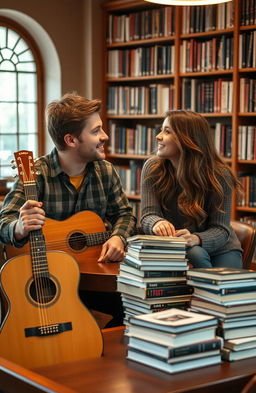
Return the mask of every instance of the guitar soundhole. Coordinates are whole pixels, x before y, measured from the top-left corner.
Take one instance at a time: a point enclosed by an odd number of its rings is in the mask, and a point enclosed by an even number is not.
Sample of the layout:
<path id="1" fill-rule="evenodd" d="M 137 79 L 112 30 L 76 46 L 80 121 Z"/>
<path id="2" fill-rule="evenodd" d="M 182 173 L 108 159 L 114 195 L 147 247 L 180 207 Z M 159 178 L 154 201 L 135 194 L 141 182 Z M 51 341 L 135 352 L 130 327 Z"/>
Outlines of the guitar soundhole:
<path id="1" fill-rule="evenodd" d="M 80 252 L 85 250 L 86 248 L 86 239 L 85 235 L 81 232 L 73 232 L 69 237 L 68 242 L 69 246 L 73 251 Z"/>
<path id="2" fill-rule="evenodd" d="M 45 277 L 41 277 L 33 280 L 30 286 L 29 291 L 31 297 L 36 303 L 45 304 L 46 304 L 52 301 L 56 295 L 56 286 L 54 282 L 49 278 Z"/>

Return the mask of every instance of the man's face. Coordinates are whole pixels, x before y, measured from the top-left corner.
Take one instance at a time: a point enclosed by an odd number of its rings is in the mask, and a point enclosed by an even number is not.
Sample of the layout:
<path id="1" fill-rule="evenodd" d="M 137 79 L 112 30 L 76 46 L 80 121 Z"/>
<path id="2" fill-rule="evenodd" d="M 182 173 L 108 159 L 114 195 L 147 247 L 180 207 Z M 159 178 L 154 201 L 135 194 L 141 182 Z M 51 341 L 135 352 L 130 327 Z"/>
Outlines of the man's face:
<path id="1" fill-rule="evenodd" d="M 89 162 L 97 160 L 101 160 L 105 159 L 104 143 L 108 140 L 108 137 L 102 128 L 102 122 L 100 117 L 98 113 L 93 113 L 95 114 L 91 114 L 87 120 L 86 125 L 80 135 L 77 139 L 78 140 L 77 149 L 77 154 L 83 162 Z"/>

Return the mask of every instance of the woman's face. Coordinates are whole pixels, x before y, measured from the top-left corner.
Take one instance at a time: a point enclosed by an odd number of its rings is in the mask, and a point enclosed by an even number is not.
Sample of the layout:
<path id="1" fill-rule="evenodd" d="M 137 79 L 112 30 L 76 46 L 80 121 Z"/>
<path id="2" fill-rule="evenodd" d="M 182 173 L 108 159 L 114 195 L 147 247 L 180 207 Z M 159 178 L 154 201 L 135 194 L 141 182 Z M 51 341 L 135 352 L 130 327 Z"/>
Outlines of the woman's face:
<path id="1" fill-rule="evenodd" d="M 180 156 L 180 151 L 176 142 L 176 138 L 174 132 L 171 130 L 168 117 L 164 120 L 161 131 L 156 137 L 157 139 L 157 156 L 161 158 L 164 158 L 169 159 L 173 162 L 174 166 L 178 163 Z"/>

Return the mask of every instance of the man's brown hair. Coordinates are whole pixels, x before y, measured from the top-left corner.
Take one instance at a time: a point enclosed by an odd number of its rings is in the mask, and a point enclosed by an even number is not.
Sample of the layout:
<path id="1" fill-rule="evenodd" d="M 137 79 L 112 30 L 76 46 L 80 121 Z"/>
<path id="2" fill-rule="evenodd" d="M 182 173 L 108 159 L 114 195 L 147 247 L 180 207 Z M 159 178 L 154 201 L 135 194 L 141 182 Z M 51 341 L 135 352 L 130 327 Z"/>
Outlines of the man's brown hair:
<path id="1" fill-rule="evenodd" d="M 74 93 L 66 93 L 60 100 L 56 100 L 50 103 L 46 108 L 46 122 L 48 131 L 54 143 L 58 150 L 66 150 L 66 144 L 63 137 L 67 134 L 73 135 L 78 138 L 86 125 L 87 118 L 94 113 L 99 112 L 101 107 L 101 101 L 97 99 L 91 100 L 85 98 Z"/>

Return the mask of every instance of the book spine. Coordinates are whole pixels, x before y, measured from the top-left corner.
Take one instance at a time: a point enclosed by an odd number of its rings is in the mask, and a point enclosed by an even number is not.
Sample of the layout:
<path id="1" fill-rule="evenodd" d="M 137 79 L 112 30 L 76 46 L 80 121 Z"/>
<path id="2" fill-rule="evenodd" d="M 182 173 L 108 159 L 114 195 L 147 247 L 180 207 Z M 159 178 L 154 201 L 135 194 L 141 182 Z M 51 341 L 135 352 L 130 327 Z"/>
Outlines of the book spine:
<path id="1" fill-rule="evenodd" d="M 193 344 L 181 347 L 174 348 L 169 350 L 169 358 L 172 358 L 186 355 L 190 354 L 194 354 L 213 350 L 221 349 L 221 348 L 223 344 L 223 340 L 221 339 L 216 339 L 204 342 L 200 342 Z"/>
<path id="2" fill-rule="evenodd" d="M 188 286 L 184 286 L 180 287 L 172 287 L 158 288 L 150 289 L 152 288 L 147 288 L 146 291 L 146 298 L 162 297 L 169 296 L 190 294 L 193 292 L 193 288 Z"/>

